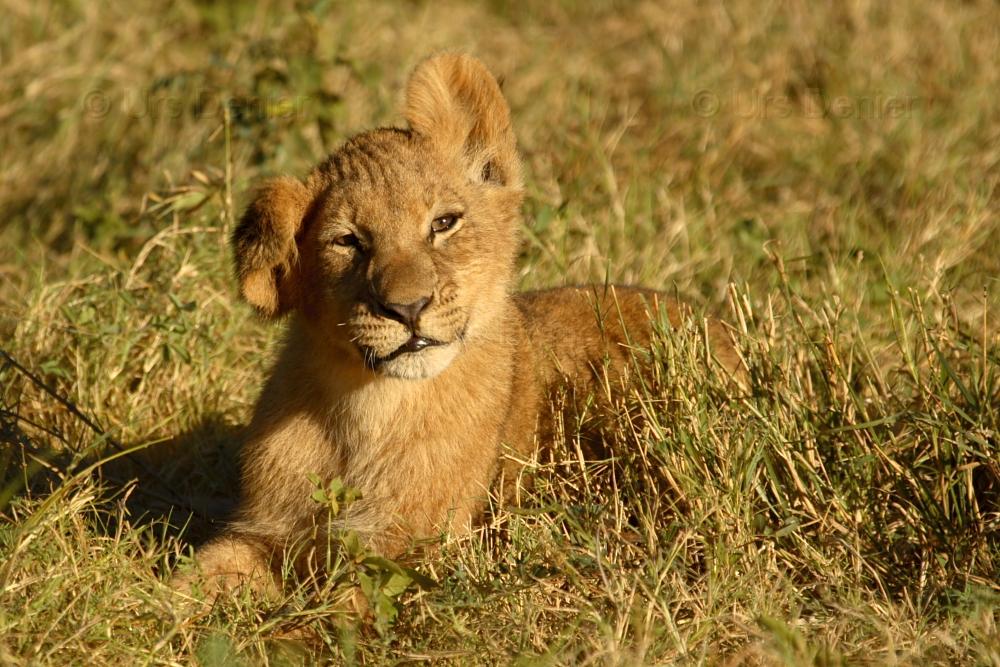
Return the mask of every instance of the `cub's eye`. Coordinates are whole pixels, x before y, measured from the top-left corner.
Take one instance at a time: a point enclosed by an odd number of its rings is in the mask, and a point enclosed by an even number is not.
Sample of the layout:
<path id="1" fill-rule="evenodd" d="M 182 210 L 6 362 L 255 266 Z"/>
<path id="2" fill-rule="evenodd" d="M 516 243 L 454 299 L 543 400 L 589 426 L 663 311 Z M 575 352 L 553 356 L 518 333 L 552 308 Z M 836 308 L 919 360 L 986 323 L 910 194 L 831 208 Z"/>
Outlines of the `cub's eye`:
<path id="1" fill-rule="evenodd" d="M 434 219 L 431 224 L 431 229 L 433 233 L 441 233 L 449 231 L 457 225 L 462 216 L 462 214 L 454 213 L 452 214 L 448 214 Z"/>
<path id="2" fill-rule="evenodd" d="M 360 249 L 361 245 L 359 238 L 354 233 L 348 233 L 337 236 L 329 241 L 330 244 L 341 247 L 351 247 Z"/>

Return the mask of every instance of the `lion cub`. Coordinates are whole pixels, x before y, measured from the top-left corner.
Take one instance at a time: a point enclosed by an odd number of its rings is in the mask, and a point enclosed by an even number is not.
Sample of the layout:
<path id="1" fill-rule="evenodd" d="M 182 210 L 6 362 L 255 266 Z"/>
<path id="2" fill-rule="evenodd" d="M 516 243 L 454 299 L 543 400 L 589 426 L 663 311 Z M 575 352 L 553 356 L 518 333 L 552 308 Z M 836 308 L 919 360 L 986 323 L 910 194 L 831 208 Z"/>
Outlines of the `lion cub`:
<path id="1" fill-rule="evenodd" d="M 275 587 L 281 553 L 323 535 L 330 522 L 311 498 L 315 480 L 339 479 L 363 495 L 335 520 L 339 527 L 357 530 L 377 552 L 397 556 L 415 540 L 468 529 L 482 511 L 506 447 L 526 458 L 532 454 L 550 388 L 567 381 L 583 386 L 620 372 L 631 357 L 627 346 L 650 341 L 650 315 L 663 307 L 676 325 L 681 317 L 678 307 L 657 292 L 631 288 L 564 288 L 516 295 L 514 288 L 523 195 L 522 173 L 508 107 L 495 79 L 479 61 L 467 55 L 445 54 L 423 61 L 411 76 L 406 89 L 404 129 L 376 129 L 351 139 L 301 181 L 286 177 L 263 183 L 239 223 L 232 238 L 241 296 L 267 318 L 291 317 L 287 340 L 258 401 L 242 456 L 243 493 L 236 518 L 223 535 L 198 550 L 196 560 L 212 591 L 245 581 L 262 590 Z M 713 354 L 731 371 L 738 362 L 723 327 L 711 322 L 708 333 Z M 516 476 L 516 466 L 503 474 L 508 482 Z M 189 585 L 191 576 L 178 578 L 178 585 Z"/>

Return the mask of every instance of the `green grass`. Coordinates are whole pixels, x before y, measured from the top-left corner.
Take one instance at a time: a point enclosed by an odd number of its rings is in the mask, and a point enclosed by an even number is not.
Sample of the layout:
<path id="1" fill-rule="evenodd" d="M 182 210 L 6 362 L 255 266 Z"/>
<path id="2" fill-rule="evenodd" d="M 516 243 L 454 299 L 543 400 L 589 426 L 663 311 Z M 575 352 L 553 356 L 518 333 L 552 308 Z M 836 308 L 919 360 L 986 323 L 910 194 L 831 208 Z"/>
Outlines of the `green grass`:
<path id="1" fill-rule="evenodd" d="M 0 664 L 248 664 L 449 662 L 457 664 L 1000 664 L 1000 218 L 999 11 L 995 3 L 742 3 L 496 2 L 473 4 L 416 2 L 104 3 L 0 1 L 0 346 L 22 369 L 0 358 Z M 353 131 L 399 121 L 396 107 L 407 72 L 421 57 L 441 49 L 469 49 L 503 76 L 529 175 L 521 281 L 525 288 L 605 279 L 664 287 L 738 328 L 751 386 L 735 393 L 706 364 L 694 332 L 673 332 L 654 348 L 658 376 L 565 424 L 566 458 L 536 463 L 537 482 L 517 508 L 497 508 L 483 531 L 406 564 L 436 584 L 417 586 L 406 570 L 358 555 L 321 588 L 291 587 L 282 603 L 236 598 L 208 610 L 181 604 L 165 586 L 171 566 L 210 531 L 232 501 L 239 436 L 281 330 L 257 321 L 235 296 L 225 235 L 252 181 L 275 172 L 301 175 Z M 367 577 L 372 598 L 384 601 L 374 623 L 352 623 L 337 610 L 346 590 Z M 598 429 L 617 461 L 578 462 L 575 443 L 581 427 Z"/>

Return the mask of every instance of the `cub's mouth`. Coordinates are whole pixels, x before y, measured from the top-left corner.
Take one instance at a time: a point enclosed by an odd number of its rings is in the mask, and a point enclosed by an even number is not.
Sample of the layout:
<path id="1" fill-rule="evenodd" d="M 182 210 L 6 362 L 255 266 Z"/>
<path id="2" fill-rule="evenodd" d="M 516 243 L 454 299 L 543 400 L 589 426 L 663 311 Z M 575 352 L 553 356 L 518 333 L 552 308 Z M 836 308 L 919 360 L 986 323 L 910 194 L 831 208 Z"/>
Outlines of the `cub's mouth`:
<path id="1" fill-rule="evenodd" d="M 428 348 L 447 345 L 449 343 L 413 333 L 408 340 L 387 355 L 381 356 L 377 356 L 373 349 L 367 348 L 362 350 L 363 356 L 367 365 L 373 370 L 378 370 L 381 365 L 396 359 L 405 354 L 411 354 L 418 353 Z"/>
<path id="2" fill-rule="evenodd" d="M 401 344 L 390 352 L 386 353 L 384 348 L 378 350 L 372 346 L 359 346 L 366 368 L 379 375 L 399 379 L 415 380 L 432 378 L 444 371 L 458 356 L 462 347 L 464 329 L 458 336 L 450 340 L 443 340 L 421 333 L 410 332 L 409 337 Z"/>

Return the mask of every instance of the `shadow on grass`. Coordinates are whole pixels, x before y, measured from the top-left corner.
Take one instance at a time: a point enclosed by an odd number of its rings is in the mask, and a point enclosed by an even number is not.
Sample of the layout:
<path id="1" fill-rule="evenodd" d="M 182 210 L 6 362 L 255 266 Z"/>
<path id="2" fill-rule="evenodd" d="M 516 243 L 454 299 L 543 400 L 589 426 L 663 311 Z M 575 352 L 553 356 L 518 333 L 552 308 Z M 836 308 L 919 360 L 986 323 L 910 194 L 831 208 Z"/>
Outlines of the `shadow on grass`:
<path id="1" fill-rule="evenodd" d="M 175 540 L 183 546 L 197 546 L 217 535 L 224 527 L 234 511 L 239 494 L 238 452 L 244 438 L 244 426 L 230 423 L 221 415 L 209 415 L 191 428 L 168 439 L 150 444 L 132 456 L 119 459 L 97 468 L 93 474 L 108 499 L 116 499 L 124 504 L 124 514 L 112 513 L 112 519 L 124 515 L 132 529 L 152 527 L 162 540 Z M 107 527 L 113 530 L 115 521 L 111 521 Z"/>
<path id="2" fill-rule="evenodd" d="M 0 348 L 0 379 L 16 378 L 40 391 L 86 427 L 90 436 L 68 435 L 61 426 L 24 413 L 21 390 L 0 393 L 0 520 L 5 519 L 18 499 L 31 500 L 69 491 L 70 487 L 89 482 L 98 490 L 98 526 L 117 531 L 125 521 L 131 529 L 158 526 L 163 540 L 196 545 L 217 534 L 231 514 L 239 493 L 237 453 L 244 436 L 243 427 L 231 424 L 221 413 L 210 413 L 187 430 L 172 437 L 126 445 L 117 440 L 40 375 Z M 105 511 L 115 503 L 117 511 Z"/>
<path id="3" fill-rule="evenodd" d="M 0 519 L 13 510 L 11 505 L 43 499 L 65 487 L 92 484 L 98 491 L 94 529 L 111 536 L 120 530 L 147 530 L 154 540 L 163 544 L 176 543 L 183 552 L 212 538 L 225 526 L 235 507 L 239 494 L 238 452 L 244 438 L 244 427 L 230 423 L 220 414 L 209 415 L 187 430 L 163 440 L 124 446 L 99 438 L 96 444 L 83 450 L 74 450 L 63 435 L 55 431 L 41 432 L 31 420 L 18 414 L 16 410 L 0 409 Z M 121 456 L 120 450 L 136 450 Z"/>

